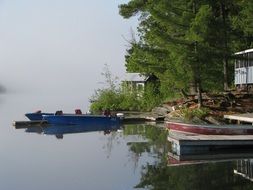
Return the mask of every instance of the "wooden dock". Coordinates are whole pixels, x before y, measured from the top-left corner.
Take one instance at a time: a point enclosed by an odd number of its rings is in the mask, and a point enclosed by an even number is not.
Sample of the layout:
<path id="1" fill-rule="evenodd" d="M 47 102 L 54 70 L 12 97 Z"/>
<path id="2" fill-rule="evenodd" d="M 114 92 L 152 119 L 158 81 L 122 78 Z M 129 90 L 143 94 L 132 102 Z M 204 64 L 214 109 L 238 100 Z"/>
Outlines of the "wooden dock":
<path id="1" fill-rule="evenodd" d="M 224 118 L 229 120 L 230 122 L 232 121 L 236 121 L 238 125 L 239 124 L 244 123 L 248 123 L 253 125 L 253 113 L 244 113 L 246 114 L 242 114 L 228 115 L 224 115 Z"/>
<path id="2" fill-rule="evenodd" d="M 219 151 L 223 153 L 227 151 L 228 152 L 232 150 L 234 151 L 237 150 L 253 150 L 253 135 L 203 135 L 190 133 L 186 133 L 178 132 L 171 130 L 169 133 L 168 139 L 171 143 L 172 147 L 172 153 L 179 155 L 185 155 L 208 154 L 212 152 L 219 152 Z"/>
<path id="3" fill-rule="evenodd" d="M 141 123 L 150 121 L 157 122 L 163 122 L 164 120 L 164 116 L 153 115 L 149 114 L 138 114 L 134 115 L 125 115 L 123 119 L 123 123 Z"/>

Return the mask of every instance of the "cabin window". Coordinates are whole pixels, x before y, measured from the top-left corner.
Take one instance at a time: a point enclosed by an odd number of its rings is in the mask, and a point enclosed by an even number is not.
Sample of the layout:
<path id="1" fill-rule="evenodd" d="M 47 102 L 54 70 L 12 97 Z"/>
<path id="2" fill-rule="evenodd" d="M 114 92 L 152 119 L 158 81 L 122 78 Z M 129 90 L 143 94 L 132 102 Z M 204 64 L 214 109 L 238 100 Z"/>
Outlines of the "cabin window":
<path id="1" fill-rule="evenodd" d="M 239 68 L 239 60 L 236 60 L 235 63 L 235 68 Z"/>
<path id="2" fill-rule="evenodd" d="M 249 66 L 252 67 L 253 65 L 253 52 L 250 52 L 249 55 Z"/>
<path id="3" fill-rule="evenodd" d="M 245 56 L 245 67 L 248 67 L 249 65 L 249 53 L 246 53 Z"/>
<path id="4" fill-rule="evenodd" d="M 243 66 L 243 60 L 239 60 L 239 67 L 237 68 L 242 68 Z"/>
<path id="5" fill-rule="evenodd" d="M 240 68 L 242 68 L 246 67 L 247 63 L 248 62 L 244 59 L 240 61 Z M 244 58 L 246 57 L 244 56 L 243 56 Z"/>

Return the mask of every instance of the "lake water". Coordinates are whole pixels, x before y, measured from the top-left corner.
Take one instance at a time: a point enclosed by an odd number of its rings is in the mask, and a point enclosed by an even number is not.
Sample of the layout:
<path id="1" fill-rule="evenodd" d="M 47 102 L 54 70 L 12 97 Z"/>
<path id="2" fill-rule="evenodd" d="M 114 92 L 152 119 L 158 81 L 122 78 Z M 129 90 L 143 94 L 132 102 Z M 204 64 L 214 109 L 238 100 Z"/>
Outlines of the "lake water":
<path id="1" fill-rule="evenodd" d="M 240 159 L 231 161 L 227 161 L 196 163 L 183 163 L 187 165 L 179 165 L 172 160 L 168 160 L 168 156 L 169 147 L 166 141 L 166 135 L 161 132 L 160 128 L 149 125 L 127 125 L 106 135 L 103 131 L 81 133 L 65 134 L 62 138 L 58 138 L 54 135 L 46 135 L 42 133 L 28 132 L 24 129 L 15 129 L 12 125 L 13 120 L 25 120 L 23 114 L 28 111 L 33 111 L 35 105 L 40 105 L 44 108 L 57 109 L 55 104 L 48 105 L 46 99 L 40 99 L 31 95 L 6 94 L 0 96 L 0 154 L 1 158 L 0 167 L 0 189 L 21 190 L 19 189 L 32 190 L 55 190 L 70 189 L 79 190 L 83 189 L 96 190 L 110 190 L 155 189 L 159 190 L 166 189 L 200 189 L 253 189 L 253 182 L 250 181 L 252 169 L 250 159 Z M 243 176 L 243 172 L 249 174 Z"/>

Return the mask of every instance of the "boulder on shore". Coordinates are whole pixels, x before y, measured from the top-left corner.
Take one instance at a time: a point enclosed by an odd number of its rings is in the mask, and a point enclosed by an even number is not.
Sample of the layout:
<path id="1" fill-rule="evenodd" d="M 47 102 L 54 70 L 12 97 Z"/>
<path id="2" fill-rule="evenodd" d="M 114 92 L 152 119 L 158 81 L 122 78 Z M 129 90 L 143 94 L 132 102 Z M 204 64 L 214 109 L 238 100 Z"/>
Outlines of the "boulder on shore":
<path id="1" fill-rule="evenodd" d="M 161 107 L 156 107 L 154 108 L 153 108 L 151 112 L 154 114 L 159 115 L 163 115 L 163 116 L 169 113 L 170 112 L 167 108 Z"/>

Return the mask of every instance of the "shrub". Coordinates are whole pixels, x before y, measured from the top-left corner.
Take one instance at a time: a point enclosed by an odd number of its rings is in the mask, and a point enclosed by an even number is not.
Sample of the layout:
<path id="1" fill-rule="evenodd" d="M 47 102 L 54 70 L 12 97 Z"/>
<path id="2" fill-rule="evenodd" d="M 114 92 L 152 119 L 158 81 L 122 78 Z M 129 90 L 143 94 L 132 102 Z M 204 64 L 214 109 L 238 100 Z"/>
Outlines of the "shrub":
<path id="1" fill-rule="evenodd" d="M 141 95 L 136 92 L 123 92 L 119 87 L 118 88 L 116 83 L 118 82 L 117 77 L 113 77 L 109 70 L 107 65 L 105 65 L 104 71 L 105 72 L 101 74 L 105 77 L 105 83 L 106 88 L 104 89 L 100 89 L 96 90 L 94 95 L 91 97 L 91 101 L 90 110 L 93 113 L 98 113 L 105 109 L 109 109 L 113 111 L 117 110 L 128 111 L 149 111 L 154 107 L 160 104 L 161 100 L 161 96 L 158 87 L 154 84 L 152 84 L 146 85 L 144 93 Z"/>
<path id="2" fill-rule="evenodd" d="M 194 109 L 186 108 L 182 108 L 181 111 L 182 115 L 184 118 L 184 119 L 189 121 L 193 119 L 195 117 L 200 118 L 198 119 L 202 119 L 211 111 L 207 108 L 198 108 Z"/>

